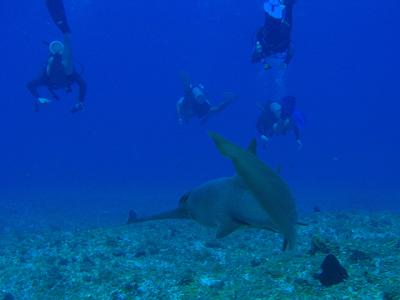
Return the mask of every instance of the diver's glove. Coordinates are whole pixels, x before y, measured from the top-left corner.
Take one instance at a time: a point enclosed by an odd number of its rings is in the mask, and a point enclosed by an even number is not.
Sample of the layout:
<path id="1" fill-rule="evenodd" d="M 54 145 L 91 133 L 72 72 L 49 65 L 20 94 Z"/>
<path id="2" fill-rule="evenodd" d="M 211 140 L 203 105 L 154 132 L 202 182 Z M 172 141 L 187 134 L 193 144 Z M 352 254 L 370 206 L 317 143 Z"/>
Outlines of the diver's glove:
<path id="1" fill-rule="evenodd" d="M 40 97 L 37 99 L 40 104 L 46 104 L 51 102 L 51 100 L 43 97 Z"/>
<path id="2" fill-rule="evenodd" d="M 77 102 L 73 108 L 71 109 L 71 113 L 76 113 L 83 110 L 84 108 L 84 103 L 82 102 Z"/>

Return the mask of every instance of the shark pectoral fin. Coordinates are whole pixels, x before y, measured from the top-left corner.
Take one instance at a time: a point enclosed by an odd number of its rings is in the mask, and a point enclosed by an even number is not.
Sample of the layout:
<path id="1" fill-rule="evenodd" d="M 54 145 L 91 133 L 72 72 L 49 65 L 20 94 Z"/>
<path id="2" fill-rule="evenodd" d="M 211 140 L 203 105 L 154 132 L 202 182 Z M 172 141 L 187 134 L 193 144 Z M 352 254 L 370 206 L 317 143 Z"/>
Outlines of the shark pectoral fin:
<path id="1" fill-rule="evenodd" d="M 216 236 L 217 239 L 225 237 L 233 232 L 243 225 L 243 224 L 240 223 L 234 220 L 231 220 L 221 224 L 220 225 L 217 229 Z"/>
<path id="2" fill-rule="evenodd" d="M 257 143 L 256 139 L 252 139 L 254 140 L 251 140 L 250 144 L 249 144 L 247 149 L 248 151 L 249 152 L 255 155 L 257 155 Z"/>
<path id="3" fill-rule="evenodd" d="M 275 233 L 279 233 L 278 229 L 274 228 L 276 227 L 270 226 L 264 226 L 263 228 L 267 230 Z"/>
<path id="4" fill-rule="evenodd" d="M 302 222 L 297 222 L 297 225 L 304 226 L 309 226 L 309 224 Z"/>

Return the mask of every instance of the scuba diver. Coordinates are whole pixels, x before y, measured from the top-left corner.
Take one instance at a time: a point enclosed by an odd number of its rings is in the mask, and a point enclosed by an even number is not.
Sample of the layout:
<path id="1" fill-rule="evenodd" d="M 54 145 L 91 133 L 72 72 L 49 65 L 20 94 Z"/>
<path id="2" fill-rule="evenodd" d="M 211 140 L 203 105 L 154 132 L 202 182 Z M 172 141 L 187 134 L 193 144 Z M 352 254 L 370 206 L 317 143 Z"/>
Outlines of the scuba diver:
<path id="1" fill-rule="evenodd" d="M 287 66 L 291 60 L 293 55 L 292 51 L 291 40 L 292 22 L 293 6 L 296 0 L 266 0 L 264 4 L 265 18 L 265 24 L 257 31 L 255 47 L 252 57 L 252 63 L 262 63 L 265 70 L 269 69 L 278 62 L 283 66 Z"/>
<path id="2" fill-rule="evenodd" d="M 203 124 L 212 116 L 222 111 L 229 106 L 230 103 L 235 100 L 235 96 L 230 93 L 225 93 L 223 102 L 218 105 L 212 105 L 209 101 L 205 93 L 204 85 L 200 84 L 193 85 L 190 80 L 186 74 L 181 74 L 182 83 L 183 83 L 184 96 L 179 99 L 176 106 L 178 115 L 179 123 L 182 124 L 188 123 L 191 118 L 196 117 L 200 119 Z"/>
<path id="3" fill-rule="evenodd" d="M 27 84 L 27 87 L 35 99 L 34 104 L 35 111 L 39 111 L 40 104 L 46 104 L 51 102 L 51 100 L 47 98 L 41 97 L 38 91 L 38 87 L 47 87 L 50 93 L 55 100 L 59 100 L 59 98 L 55 92 L 58 89 L 65 89 L 67 93 L 72 91 L 71 86 L 76 83 L 79 87 L 79 97 L 77 102 L 71 110 L 72 114 L 84 109 L 84 100 L 86 93 L 86 83 L 80 74 L 75 70 L 72 59 L 71 36 L 71 32 L 66 18 L 64 6 L 62 0 L 45 0 L 50 14 L 54 22 L 64 35 L 64 42 L 58 41 L 52 41 L 49 45 L 49 57 L 46 66 L 38 77 Z"/>
<path id="4" fill-rule="evenodd" d="M 273 135 L 286 135 L 291 129 L 294 133 L 299 150 L 302 148 L 302 144 L 300 131 L 305 126 L 305 119 L 302 113 L 296 110 L 296 98 L 291 96 L 287 96 L 282 98 L 279 102 L 268 101 L 262 108 L 262 112 L 257 121 L 256 126 L 265 147 Z"/>

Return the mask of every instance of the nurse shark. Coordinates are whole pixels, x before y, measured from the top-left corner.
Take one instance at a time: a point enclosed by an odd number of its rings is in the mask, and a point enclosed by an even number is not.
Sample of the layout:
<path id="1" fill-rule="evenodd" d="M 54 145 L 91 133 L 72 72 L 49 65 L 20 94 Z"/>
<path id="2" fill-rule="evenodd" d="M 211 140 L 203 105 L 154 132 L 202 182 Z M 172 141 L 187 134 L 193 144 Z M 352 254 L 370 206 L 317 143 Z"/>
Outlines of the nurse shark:
<path id="1" fill-rule="evenodd" d="M 144 218 L 131 217 L 127 223 L 135 223 L 153 220 L 174 219 L 192 219 L 204 226 L 216 228 L 216 238 L 222 238 L 240 228 L 247 227 L 261 228 L 284 234 L 284 249 L 294 247 L 295 239 L 295 227 L 297 220 L 294 207 L 286 203 L 289 199 L 294 204 L 287 186 L 273 170 L 264 171 L 259 175 L 255 174 L 254 168 L 260 169 L 260 165 L 266 167 L 258 158 L 256 162 L 249 161 L 254 165 L 246 166 L 250 169 L 240 167 L 236 176 L 218 178 L 207 182 L 195 188 L 182 196 L 176 209 Z M 256 157 L 256 145 L 255 140 L 250 144 L 248 151 L 243 149 L 235 154 L 235 160 L 241 159 L 245 161 L 247 156 Z M 225 143 L 225 140 L 220 140 L 218 135 L 210 134 L 216 143 Z M 290 209 L 283 213 L 273 206 L 279 206 Z M 279 202 L 265 205 L 265 201 Z M 263 188 L 258 187 L 258 182 L 262 182 Z M 270 206 L 274 207 L 269 210 L 265 208 Z M 265 193 L 268 200 L 263 199 Z M 262 179 L 256 178 L 262 175 Z M 282 205 L 282 198 L 285 205 Z"/>

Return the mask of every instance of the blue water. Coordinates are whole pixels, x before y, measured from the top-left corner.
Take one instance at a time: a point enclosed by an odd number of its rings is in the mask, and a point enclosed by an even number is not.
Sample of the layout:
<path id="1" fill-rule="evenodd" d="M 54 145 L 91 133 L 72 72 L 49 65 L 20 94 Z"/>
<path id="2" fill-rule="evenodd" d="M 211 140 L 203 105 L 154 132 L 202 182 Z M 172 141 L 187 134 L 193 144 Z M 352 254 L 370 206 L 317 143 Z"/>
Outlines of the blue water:
<path id="1" fill-rule="evenodd" d="M 131 1 L 90 1 L 64 0 L 72 31 L 75 62 L 84 64 L 84 76 L 88 83 L 87 107 L 84 112 L 74 115 L 69 114 L 77 95 L 62 95 L 62 101 L 50 105 L 37 114 L 32 111 L 32 99 L 25 84 L 37 75 L 47 59 L 47 49 L 41 42 L 62 37 L 50 19 L 42 1 L 0 1 L 1 102 L 0 117 L 0 199 L 4 216 L 16 207 L 16 214 L 26 207 L 25 215 L 40 210 L 42 217 L 73 215 L 88 218 L 108 212 L 122 222 L 126 210 L 133 208 L 143 215 L 173 207 L 184 192 L 209 179 L 233 174 L 231 163 L 219 155 L 206 133 L 213 130 L 244 146 L 256 135 L 255 122 L 260 112 L 256 104 L 265 101 L 270 88 L 260 67 L 250 63 L 254 33 L 263 22 L 262 1 L 215 0 Z M 272 166 L 282 166 L 283 173 L 293 190 L 301 210 L 310 211 L 315 204 L 324 209 L 399 209 L 400 136 L 399 131 L 399 38 L 398 1 L 390 0 L 379 2 L 368 0 L 336 3 L 331 1 L 299 0 L 295 7 L 293 36 L 295 55 L 289 69 L 288 93 L 297 97 L 299 109 L 304 112 L 308 120 L 304 133 L 304 148 L 299 152 L 291 136 L 272 140 L 269 150 L 260 150 L 260 156 Z M 233 92 L 239 97 L 234 104 L 206 125 L 194 121 L 186 126 L 178 126 L 175 104 L 183 93 L 178 73 L 182 70 L 188 72 L 194 81 L 204 83 L 212 102 L 219 102 L 225 90 Z"/>

